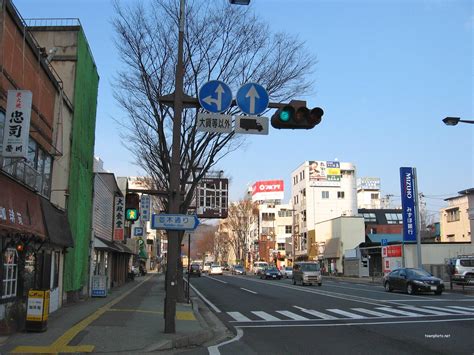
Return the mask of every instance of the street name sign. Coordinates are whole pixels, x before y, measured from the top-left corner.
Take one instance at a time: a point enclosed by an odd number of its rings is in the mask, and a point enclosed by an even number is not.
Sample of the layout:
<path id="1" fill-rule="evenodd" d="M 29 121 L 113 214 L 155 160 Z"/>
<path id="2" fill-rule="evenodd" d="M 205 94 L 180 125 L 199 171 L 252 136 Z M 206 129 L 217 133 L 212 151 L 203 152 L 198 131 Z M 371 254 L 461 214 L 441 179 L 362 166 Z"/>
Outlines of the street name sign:
<path id="1" fill-rule="evenodd" d="M 198 95 L 198 99 L 201 107 L 207 111 L 214 113 L 220 113 L 226 111 L 230 106 L 232 102 L 232 94 L 231 90 L 228 85 L 221 81 L 216 80 L 212 80 L 204 84 L 199 90 Z"/>
<path id="2" fill-rule="evenodd" d="M 195 230 L 199 224 L 199 220 L 196 215 L 172 214 L 152 214 L 152 229 L 171 230 Z"/>
<path id="3" fill-rule="evenodd" d="M 269 121 L 268 117 L 250 116 L 236 116 L 235 121 L 235 132 L 238 133 L 250 134 L 269 135 Z"/>
<path id="4" fill-rule="evenodd" d="M 252 83 L 247 83 L 240 87 L 237 93 L 236 100 L 237 104 L 241 111 L 248 115 L 258 115 L 262 113 L 267 109 L 269 102 L 269 96 L 266 90 L 260 84 Z"/>
<path id="5" fill-rule="evenodd" d="M 197 131 L 209 132 L 226 133 L 232 133 L 232 116 L 230 115 L 219 114 L 200 112 L 198 115 L 197 127 Z"/>

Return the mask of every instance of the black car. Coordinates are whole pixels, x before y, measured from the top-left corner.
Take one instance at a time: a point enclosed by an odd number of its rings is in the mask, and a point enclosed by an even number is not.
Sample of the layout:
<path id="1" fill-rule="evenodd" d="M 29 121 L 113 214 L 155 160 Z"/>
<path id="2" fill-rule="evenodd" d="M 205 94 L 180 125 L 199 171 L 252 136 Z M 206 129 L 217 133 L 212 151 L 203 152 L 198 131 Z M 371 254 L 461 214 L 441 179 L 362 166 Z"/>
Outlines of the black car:
<path id="1" fill-rule="evenodd" d="M 417 292 L 433 292 L 437 295 L 441 295 L 444 289 L 444 284 L 442 280 L 432 275 L 423 269 L 413 268 L 402 268 L 393 271 L 384 277 L 384 287 L 387 292 L 390 292 L 394 290 L 398 290 L 406 292 L 409 294 L 413 294 Z"/>
<path id="2" fill-rule="evenodd" d="M 190 267 L 190 276 L 194 275 L 200 277 L 201 275 L 201 266 L 198 264 L 191 264 Z"/>
<path id="3" fill-rule="evenodd" d="M 274 268 L 268 268 L 264 270 L 260 273 L 260 278 L 263 279 L 281 279 L 282 277 L 282 276 L 278 269 L 273 267 Z"/>

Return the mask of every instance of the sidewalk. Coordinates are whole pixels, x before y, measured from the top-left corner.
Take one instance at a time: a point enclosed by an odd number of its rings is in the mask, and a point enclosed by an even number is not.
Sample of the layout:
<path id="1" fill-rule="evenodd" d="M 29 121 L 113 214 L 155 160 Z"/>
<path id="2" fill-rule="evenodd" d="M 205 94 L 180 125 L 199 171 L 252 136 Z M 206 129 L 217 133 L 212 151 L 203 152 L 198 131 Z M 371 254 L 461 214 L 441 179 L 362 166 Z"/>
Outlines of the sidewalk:
<path id="1" fill-rule="evenodd" d="M 49 317 L 47 330 L 41 333 L 27 332 L 17 333 L 7 337 L 0 337 L 0 353 L 74 353 L 97 352 L 108 353 L 127 352 L 132 353 L 157 351 L 161 350 L 201 345 L 209 341 L 216 335 L 214 330 L 199 313 L 197 300 L 193 304 L 178 303 L 176 309 L 176 334 L 164 334 L 165 321 L 163 315 L 165 293 L 164 288 L 164 275 L 153 273 L 149 274 L 129 282 L 117 289 L 113 289 L 106 298 L 92 298 L 72 304 L 65 305 Z"/>
<path id="2" fill-rule="evenodd" d="M 358 283 L 366 283 L 370 284 L 383 285 L 383 277 L 361 277 L 359 278 L 357 277 L 339 276 L 323 275 L 323 279 L 335 281 L 344 281 Z M 458 285 L 453 282 L 453 289 L 450 289 L 450 285 L 449 281 L 444 281 L 445 289 L 446 292 L 459 293 L 469 295 L 474 295 L 474 286 L 465 286 L 463 290 L 463 285 Z"/>

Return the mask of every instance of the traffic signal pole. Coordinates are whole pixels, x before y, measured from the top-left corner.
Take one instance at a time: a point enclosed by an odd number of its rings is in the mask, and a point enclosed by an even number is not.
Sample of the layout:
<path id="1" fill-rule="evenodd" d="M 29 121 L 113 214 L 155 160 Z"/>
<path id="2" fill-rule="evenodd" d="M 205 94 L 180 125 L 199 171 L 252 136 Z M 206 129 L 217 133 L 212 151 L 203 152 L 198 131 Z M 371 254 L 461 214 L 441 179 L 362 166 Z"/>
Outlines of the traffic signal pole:
<path id="1" fill-rule="evenodd" d="M 181 201 L 180 186 L 180 151 L 181 129 L 181 119 L 183 107 L 183 78 L 184 74 L 183 65 L 183 49 L 184 33 L 185 13 L 184 0 L 180 0 L 180 10 L 178 42 L 178 54 L 176 70 L 174 100 L 173 138 L 170 173 L 169 210 L 169 214 L 179 214 Z M 167 257 L 166 284 L 166 293 L 164 309 L 165 323 L 165 333 L 176 333 L 175 326 L 176 305 L 178 293 L 178 282 L 177 277 L 180 243 L 180 232 L 175 230 L 168 230 Z"/>

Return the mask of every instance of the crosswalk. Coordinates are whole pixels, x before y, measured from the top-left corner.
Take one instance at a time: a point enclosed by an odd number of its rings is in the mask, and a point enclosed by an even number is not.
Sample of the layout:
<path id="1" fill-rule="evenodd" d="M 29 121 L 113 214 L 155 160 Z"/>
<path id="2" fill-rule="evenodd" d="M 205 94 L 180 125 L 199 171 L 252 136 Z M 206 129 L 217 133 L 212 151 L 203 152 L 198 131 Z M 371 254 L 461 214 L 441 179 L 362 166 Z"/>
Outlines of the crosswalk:
<path id="1" fill-rule="evenodd" d="M 362 308 L 339 309 L 335 308 L 320 310 L 306 309 L 298 306 L 294 306 L 295 309 L 289 310 L 261 311 L 237 312 L 224 312 L 230 317 L 229 321 L 234 323 L 243 322 L 274 322 L 297 321 L 339 320 L 356 319 L 372 319 L 376 318 L 383 319 L 390 319 L 402 317 L 422 317 L 445 316 L 474 315 L 474 306 L 407 306 L 389 307 L 391 306 L 375 307 L 370 309 Z"/>

